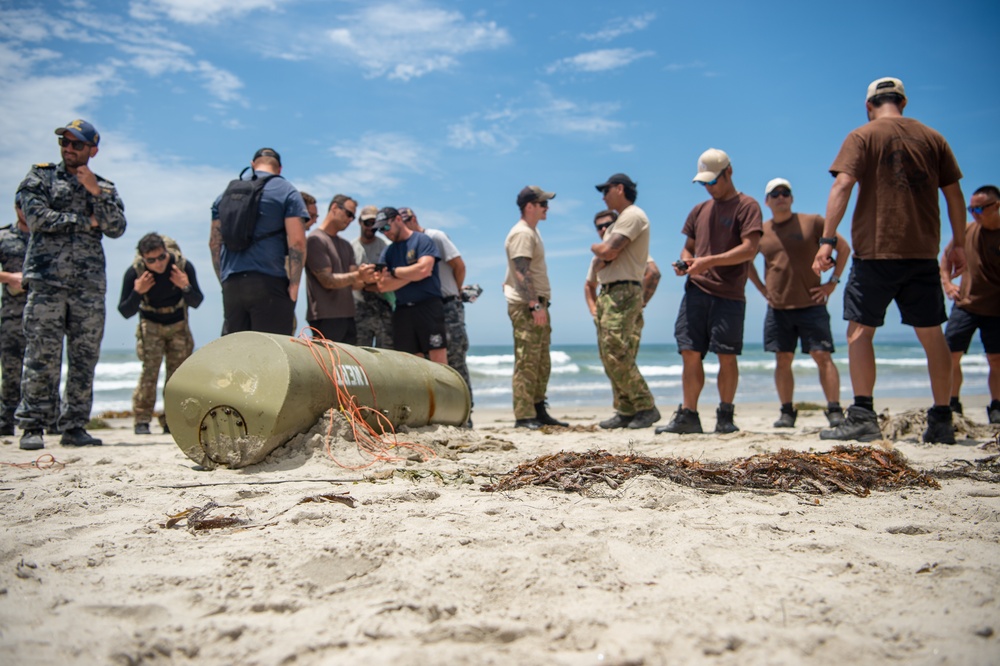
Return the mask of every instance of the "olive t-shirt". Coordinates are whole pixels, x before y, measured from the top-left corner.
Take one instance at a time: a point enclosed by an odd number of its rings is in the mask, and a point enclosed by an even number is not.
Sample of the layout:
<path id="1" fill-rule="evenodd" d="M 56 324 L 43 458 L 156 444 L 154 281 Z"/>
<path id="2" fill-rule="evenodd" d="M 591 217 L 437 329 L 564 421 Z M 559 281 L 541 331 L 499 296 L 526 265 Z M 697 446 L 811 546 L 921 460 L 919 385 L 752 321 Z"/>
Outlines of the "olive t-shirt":
<path id="1" fill-rule="evenodd" d="M 820 215 L 793 213 L 792 217 L 780 223 L 770 219 L 763 224 L 763 232 L 758 248 L 765 261 L 764 279 L 770 306 L 778 310 L 797 309 L 816 306 L 810 295 L 810 290 L 821 285 L 821 279 L 811 268 L 822 235 L 824 220 Z"/>
<path id="2" fill-rule="evenodd" d="M 695 206 L 685 222 L 682 233 L 694 240 L 695 257 L 717 255 L 739 246 L 745 237 L 762 232 L 762 216 L 759 204 L 750 196 L 740 193 L 731 199 L 721 203 L 711 199 Z M 697 276 L 689 276 L 688 280 L 703 291 L 716 297 L 734 300 L 745 301 L 744 289 L 749 269 L 749 261 L 735 265 L 715 267 Z"/>
<path id="3" fill-rule="evenodd" d="M 978 221 L 967 225 L 965 246 L 967 265 L 962 277 L 960 293 L 956 303 L 960 308 L 979 315 L 990 316 L 1000 316 L 1000 230 L 991 230 L 984 228 Z"/>
<path id="4" fill-rule="evenodd" d="M 616 233 L 628 238 L 630 242 L 613 261 L 602 266 L 597 273 L 597 279 L 600 284 L 608 284 L 621 281 L 641 281 L 644 275 L 646 262 L 649 256 L 650 226 L 647 216 L 641 208 L 633 204 L 625 208 L 612 226 L 605 231 L 605 238 L 609 238 L 609 234 Z"/>
<path id="5" fill-rule="evenodd" d="M 911 118 L 889 117 L 871 121 L 848 135 L 830 169 L 831 174 L 845 173 L 857 178 L 859 189 L 851 230 L 853 253 L 861 259 L 936 259 L 940 244 L 940 230 L 939 189 L 959 181 L 963 175 L 947 142 L 938 132 Z"/>
<path id="6" fill-rule="evenodd" d="M 507 269 L 504 282 L 504 294 L 508 303 L 518 304 L 527 303 L 517 292 L 516 270 L 513 263 L 513 258 L 524 257 L 530 260 L 530 275 L 536 295 L 551 299 L 551 289 L 546 267 L 544 246 L 540 234 L 522 219 L 512 227 L 505 241 L 505 246 L 507 257 Z"/>

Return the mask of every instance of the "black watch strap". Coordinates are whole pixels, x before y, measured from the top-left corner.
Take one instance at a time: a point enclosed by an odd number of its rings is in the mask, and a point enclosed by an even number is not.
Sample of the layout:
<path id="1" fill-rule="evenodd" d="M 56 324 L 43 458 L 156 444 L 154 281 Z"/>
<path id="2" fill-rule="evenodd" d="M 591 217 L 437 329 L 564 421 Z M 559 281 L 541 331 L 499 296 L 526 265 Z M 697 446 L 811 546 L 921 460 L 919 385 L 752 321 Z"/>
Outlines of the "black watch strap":
<path id="1" fill-rule="evenodd" d="M 837 237 L 821 237 L 818 244 L 822 245 L 827 244 L 835 247 L 837 244 Z"/>

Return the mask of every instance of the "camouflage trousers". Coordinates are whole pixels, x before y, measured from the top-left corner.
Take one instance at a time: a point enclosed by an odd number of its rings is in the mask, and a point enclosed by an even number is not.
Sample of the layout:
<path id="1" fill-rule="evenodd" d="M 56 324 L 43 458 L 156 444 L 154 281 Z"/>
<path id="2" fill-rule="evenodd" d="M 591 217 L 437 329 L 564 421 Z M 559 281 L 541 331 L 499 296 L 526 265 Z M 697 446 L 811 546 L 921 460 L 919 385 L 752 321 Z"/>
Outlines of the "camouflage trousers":
<path id="1" fill-rule="evenodd" d="M 22 430 L 41 429 L 51 426 L 58 407 L 58 390 L 62 359 L 63 340 L 65 336 L 68 367 L 64 400 L 58 425 L 62 430 L 85 426 L 89 420 L 93 399 L 94 372 L 99 358 L 105 320 L 105 300 L 102 291 L 80 289 L 63 289 L 33 282 L 29 290 L 23 318 L 23 327 L 26 343 L 21 398 L 16 417 Z"/>
<path id="2" fill-rule="evenodd" d="M 20 400 L 21 388 L 21 380 L 25 343 L 22 325 L 22 317 L 26 298 L 26 294 L 19 297 L 5 294 L 0 309 L 0 373 L 2 373 L 2 387 L 0 387 L 0 426 L 6 427 L 15 425 L 14 414 Z"/>
<path id="3" fill-rule="evenodd" d="M 355 323 L 357 330 L 357 340 L 359 346 L 370 346 L 385 349 L 393 349 L 392 320 L 392 310 L 388 303 L 379 295 L 368 292 L 363 292 L 364 300 L 356 303 Z"/>
<path id="4" fill-rule="evenodd" d="M 140 318 L 136 334 L 136 353 L 142 364 L 140 379 L 133 395 L 132 403 L 135 424 L 147 424 L 151 422 L 155 405 L 160 366 L 165 357 L 166 365 L 166 382 L 174 372 L 193 352 L 194 344 L 186 316 L 182 321 L 166 325 L 157 323 Z"/>
<path id="5" fill-rule="evenodd" d="M 551 322 L 542 327 L 535 324 L 531 312 L 525 304 L 508 304 L 508 314 L 512 322 L 514 342 L 514 365 L 512 385 L 514 414 L 516 419 L 532 419 L 536 417 L 535 404 L 546 399 L 547 386 L 551 370 L 550 348 L 551 334 Z"/>
<path id="6" fill-rule="evenodd" d="M 447 347 L 447 357 L 448 365 L 460 373 L 465 381 L 472 397 L 472 389 L 470 376 L 466 361 L 469 344 L 465 322 L 465 315 L 464 304 L 458 297 L 444 302 L 444 314 L 446 327 Z"/>
<path id="7" fill-rule="evenodd" d="M 641 286 L 624 283 L 620 283 L 602 288 L 597 301 L 598 350 L 606 373 L 612 385 L 614 407 L 616 412 L 629 417 L 639 411 L 654 407 L 654 400 L 646 382 L 639 371 L 636 361 L 644 322 L 642 292 Z"/>

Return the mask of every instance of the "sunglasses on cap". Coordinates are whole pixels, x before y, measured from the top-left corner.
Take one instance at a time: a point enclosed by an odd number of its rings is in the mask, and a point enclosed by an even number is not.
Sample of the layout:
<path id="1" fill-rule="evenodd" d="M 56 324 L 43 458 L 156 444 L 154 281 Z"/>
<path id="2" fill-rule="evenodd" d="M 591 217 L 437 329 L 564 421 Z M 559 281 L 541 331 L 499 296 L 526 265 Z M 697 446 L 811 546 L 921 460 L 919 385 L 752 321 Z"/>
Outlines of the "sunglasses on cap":
<path id="1" fill-rule="evenodd" d="M 990 203 L 979 206 L 968 206 L 967 209 L 971 214 L 981 215 L 985 210 L 999 203 L 998 200 Z"/>
<path id="2" fill-rule="evenodd" d="M 59 145 L 62 147 L 71 147 L 75 150 L 79 151 L 84 149 L 86 147 L 92 146 L 92 144 L 79 140 L 71 139 L 61 136 L 58 140 Z"/>

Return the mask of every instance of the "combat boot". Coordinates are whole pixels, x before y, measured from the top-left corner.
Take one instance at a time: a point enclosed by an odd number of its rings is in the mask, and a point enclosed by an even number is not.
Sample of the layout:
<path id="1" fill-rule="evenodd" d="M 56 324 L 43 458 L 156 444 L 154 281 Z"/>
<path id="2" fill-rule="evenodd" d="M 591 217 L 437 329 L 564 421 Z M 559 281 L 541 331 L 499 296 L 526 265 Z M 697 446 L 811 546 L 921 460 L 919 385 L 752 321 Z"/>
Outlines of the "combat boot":
<path id="1" fill-rule="evenodd" d="M 778 420 L 773 423 L 773 427 L 778 428 L 794 428 L 797 416 L 797 410 L 792 409 L 791 411 L 787 411 L 783 408 L 780 413 Z"/>
<path id="2" fill-rule="evenodd" d="M 0 436 L 13 436 L 15 433 L 15 428 L 13 424 L 5 424 L 0 427 Z"/>
<path id="3" fill-rule="evenodd" d="M 934 443 L 955 444 L 956 442 L 951 408 L 946 406 L 936 406 L 929 409 L 927 413 L 927 427 L 922 436 L 923 443 Z"/>
<path id="4" fill-rule="evenodd" d="M 80 447 L 87 446 L 101 446 L 103 441 L 88 434 L 83 427 L 73 427 L 65 430 L 61 437 L 60 443 L 64 446 Z"/>
<path id="5" fill-rule="evenodd" d="M 848 409 L 843 423 L 832 429 L 821 430 L 820 438 L 824 440 L 854 440 L 866 442 L 882 438 L 876 413 L 872 410 L 852 404 Z"/>
<path id="6" fill-rule="evenodd" d="M 149 423 L 139 423 L 134 425 L 134 434 L 139 435 L 150 435 L 151 433 L 150 427 Z"/>
<path id="7" fill-rule="evenodd" d="M 653 408 L 638 411 L 632 418 L 627 427 L 631 429 L 640 429 L 649 427 L 661 419 L 661 414 L 655 406 Z"/>
<path id="8" fill-rule="evenodd" d="M 536 419 L 531 418 L 527 419 L 515 419 L 515 428 L 526 428 L 532 430 L 536 430 L 540 429 L 543 425 Z"/>
<path id="9" fill-rule="evenodd" d="M 43 434 L 41 429 L 32 429 L 23 432 L 20 442 L 19 448 L 23 450 L 38 450 L 44 448 L 44 443 Z"/>
<path id="10" fill-rule="evenodd" d="M 950 398 L 950 403 L 949 405 L 953 414 L 964 415 L 963 406 L 959 398 L 955 396 Z"/>
<path id="11" fill-rule="evenodd" d="M 559 421 L 549 415 L 546 408 L 547 406 L 545 401 L 542 401 L 535 404 L 536 414 L 536 420 L 542 425 L 558 426 L 563 427 L 568 427 L 569 423 Z"/>
<path id="12" fill-rule="evenodd" d="M 734 405 L 720 402 L 720 406 L 717 410 L 717 421 L 715 429 L 715 433 L 720 434 L 728 434 L 738 432 L 739 428 L 734 424 Z"/>
<path id="13" fill-rule="evenodd" d="M 831 407 L 823 412 L 825 415 L 831 428 L 835 428 L 844 423 L 845 419 L 843 410 L 839 407 Z"/>
<path id="14" fill-rule="evenodd" d="M 993 400 L 987 408 L 987 413 L 989 424 L 1000 424 L 1000 400 Z"/>
<path id="15" fill-rule="evenodd" d="M 703 431 L 698 412 L 685 408 L 682 405 L 678 405 L 678 409 L 674 414 L 671 420 L 667 425 L 655 428 L 655 434 L 671 433 L 678 434 L 701 434 Z"/>
<path id="16" fill-rule="evenodd" d="M 615 429 L 628 427 L 634 416 L 626 416 L 616 412 L 615 415 L 609 419 L 600 422 L 599 425 L 602 429 Z"/>

